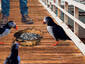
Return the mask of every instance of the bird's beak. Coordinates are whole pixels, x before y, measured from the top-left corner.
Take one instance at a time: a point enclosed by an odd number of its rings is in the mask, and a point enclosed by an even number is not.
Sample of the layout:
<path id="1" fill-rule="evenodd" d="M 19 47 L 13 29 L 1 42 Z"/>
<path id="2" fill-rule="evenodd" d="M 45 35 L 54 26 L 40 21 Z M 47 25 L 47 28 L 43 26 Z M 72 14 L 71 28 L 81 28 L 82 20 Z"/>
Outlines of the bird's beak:
<path id="1" fill-rule="evenodd" d="M 16 26 L 14 26 L 14 29 L 18 30 L 18 27 Z"/>
<path id="2" fill-rule="evenodd" d="M 46 24 L 46 22 L 43 22 L 43 24 Z"/>

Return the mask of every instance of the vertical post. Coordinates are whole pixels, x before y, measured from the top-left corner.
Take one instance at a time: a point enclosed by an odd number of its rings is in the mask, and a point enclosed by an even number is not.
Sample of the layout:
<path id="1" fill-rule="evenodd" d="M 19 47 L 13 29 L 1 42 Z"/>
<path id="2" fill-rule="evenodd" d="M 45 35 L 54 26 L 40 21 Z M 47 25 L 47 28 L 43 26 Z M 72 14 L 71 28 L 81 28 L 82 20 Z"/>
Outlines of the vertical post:
<path id="1" fill-rule="evenodd" d="M 44 0 L 42 0 L 40 1 L 44 2 Z"/>
<path id="2" fill-rule="evenodd" d="M 67 25 L 68 23 L 68 17 L 65 13 L 64 15 L 64 21 Z M 64 11 L 65 9 L 68 13 L 68 3 L 66 1 L 64 5 Z"/>
<path id="3" fill-rule="evenodd" d="M 0 1 L 0 13 L 1 11 L 1 0 Z"/>
<path id="4" fill-rule="evenodd" d="M 47 4 L 47 0 L 45 0 L 45 4 Z"/>
<path id="5" fill-rule="evenodd" d="M 1 0 L 0 1 L 0 18 L 1 20 Z M 2 22 L 0 21 L 0 29 L 1 27 Z"/>
<path id="6" fill-rule="evenodd" d="M 0 12 L 1 10 L 1 0 L 0 1 Z"/>
<path id="7" fill-rule="evenodd" d="M 59 8 L 58 9 L 58 15 L 59 19 L 61 15 L 61 12 Z M 58 3 L 57 3 L 59 7 L 61 4 L 61 0 L 58 0 Z"/>
<path id="8" fill-rule="evenodd" d="M 56 8 L 53 4 L 53 12 L 55 13 L 56 12 Z M 56 3 L 56 0 L 53 0 L 54 3 Z"/>
<path id="9" fill-rule="evenodd" d="M 46 5 L 48 5 L 48 0 L 46 0 Z"/>
<path id="10" fill-rule="evenodd" d="M 47 1 L 47 7 L 48 5 L 48 0 Z"/>
<path id="11" fill-rule="evenodd" d="M 49 7 L 51 10 L 51 2 L 49 1 L 50 4 Z"/>
<path id="12" fill-rule="evenodd" d="M 79 28 L 77 23 L 75 21 L 74 24 L 74 32 L 78 37 L 79 32 Z M 78 8 L 74 6 L 74 14 L 75 18 L 79 19 L 79 13 Z"/>
<path id="13" fill-rule="evenodd" d="M 46 0 L 44 0 L 43 1 L 46 5 Z"/>
<path id="14" fill-rule="evenodd" d="M 48 0 L 48 7 L 50 7 L 50 1 Z"/>

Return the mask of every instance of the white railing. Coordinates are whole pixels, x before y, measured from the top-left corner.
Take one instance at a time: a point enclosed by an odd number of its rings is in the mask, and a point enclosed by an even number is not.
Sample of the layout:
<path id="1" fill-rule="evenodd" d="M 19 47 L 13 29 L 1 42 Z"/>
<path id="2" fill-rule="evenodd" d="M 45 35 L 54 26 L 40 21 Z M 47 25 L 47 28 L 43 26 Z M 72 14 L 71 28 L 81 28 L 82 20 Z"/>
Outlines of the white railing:
<path id="1" fill-rule="evenodd" d="M 60 25 L 65 31 L 67 34 L 72 40 L 75 44 L 85 56 L 85 46 L 83 42 L 78 38 L 79 26 L 78 28 L 79 25 L 83 28 L 85 29 L 85 24 L 81 22 L 78 18 L 79 18 L 79 13 L 78 9 L 81 9 L 85 11 L 85 5 L 83 4 L 81 4 L 75 1 L 71 0 L 65 0 L 64 4 L 64 8 L 65 9 L 61 8 L 60 4 L 61 6 L 61 0 L 43 0 L 39 0 L 40 2 L 46 9 L 56 21 L 56 23 Z M 72 30 L 67 26 L 68 24 L 68 17 L 72 19 L 74 23 L 74 32 L 72 32 Z M 68 9 L 69 5 L 68 4 L 75 6 L 74 7 L 74 16 L 69 13 L 68 14 Z M 64 20 L 63 22 L 60 18 L 61 14 L 61 10 L 64 14 Z M 58 14 L 57 16 L 55 12 L 56 8 L 57 6 Z M 50 7 L 53 6 L 53 8 Z M 57 3 L 55 2 L 57 1 Z"/>
<path id="2" fill-rule="evenodd" d="M 1 11 L 1 0 L 0 1 L 0 13 Z"/>

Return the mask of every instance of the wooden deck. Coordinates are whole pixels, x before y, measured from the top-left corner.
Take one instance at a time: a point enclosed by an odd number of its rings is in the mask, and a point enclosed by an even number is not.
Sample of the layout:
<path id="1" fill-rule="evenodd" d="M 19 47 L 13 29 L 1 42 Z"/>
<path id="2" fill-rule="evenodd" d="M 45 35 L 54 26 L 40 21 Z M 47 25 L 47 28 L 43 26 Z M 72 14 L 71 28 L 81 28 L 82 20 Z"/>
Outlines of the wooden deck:
<path id="1" fill-rule="evenodd" d="M 70 41 L 60 41 L 61 46 L 57 46 L 57 47 L 52 46 L 53 43 L 54 45 L 55 41 L 48 33 L 46 29 L 46 25 L 43 25 L 42 23 L 44 16 L 50 16 L 49 14 L 39 2 L 38 0 L 30 0 L 28 1 L 29 11 L 29 16 L 33 19 L 34 23 L 35 24 L 29 25 L 28 25 L 21 23 L 21 17 L 19 9 L 19 4 L 18 0 L 11 0 L 11 7 L 9 20 L 14 20 L 17 24 L 19 28 L 19 30 L 25 29 L 25 28 L 29 27 L 33 27 L 33 26 L 37 28 L 42 30 L 44 32 L 43 34 L 43 38 L 40 43 L 40 45 L 32 47 L 19 47 L 19 54 L 21 58 L 21 63 L 19 64 L 85 64 L 85 58 L 76 46 Z M 14 39 L 13 35 L 16 31 L 13 29 L 9 35 L 1 39 L 0 40 L 0 41 L 5 42 L 7 43 L 4 45 L 0 45 L 0 64 L 3 64 L 5 59 L 6 59 L 6 57 L 10 54 L 10 50 L 12 42 Z"/>

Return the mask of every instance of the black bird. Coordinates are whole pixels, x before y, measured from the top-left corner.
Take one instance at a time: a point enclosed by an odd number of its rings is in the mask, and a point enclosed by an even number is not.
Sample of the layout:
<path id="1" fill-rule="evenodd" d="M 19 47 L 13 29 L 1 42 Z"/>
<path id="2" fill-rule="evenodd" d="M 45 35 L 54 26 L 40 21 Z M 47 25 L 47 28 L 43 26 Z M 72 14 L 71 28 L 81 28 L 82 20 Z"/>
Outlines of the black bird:
<path id="1" fill-rule="evenodd" d="M 70 40 L 70 39 L 66 34 L 62 27 L 56 24 L 51 17 L 48 16 L 44 18 L 44 22 L 42 23 L 47 24 L 47 30 L 52 37 L 56 40 L 56 44 L 53 45 L 56 46 L 57 45 L 59 40 Z"/>
<path id="2" fill-rule="evenodd" d="M 20 64 L 20 56 L 18 56 L 18 50 L 19 44 L 17 43 L 15 43 L 12 45 L 11 52 L 10 56 L 7 57 L 4 64 Z"/>
<path id="3" fill-rule="evenodd" d="M 17 28 L 16 23 L 12 21 L 9 21 L 8 23 L 1 28 L 0 29 L 0 38 L 9 34 L 12 28 L 18 29 Z M 1 45 L 3 43 L 1 42 L 0 42 Z"/>

